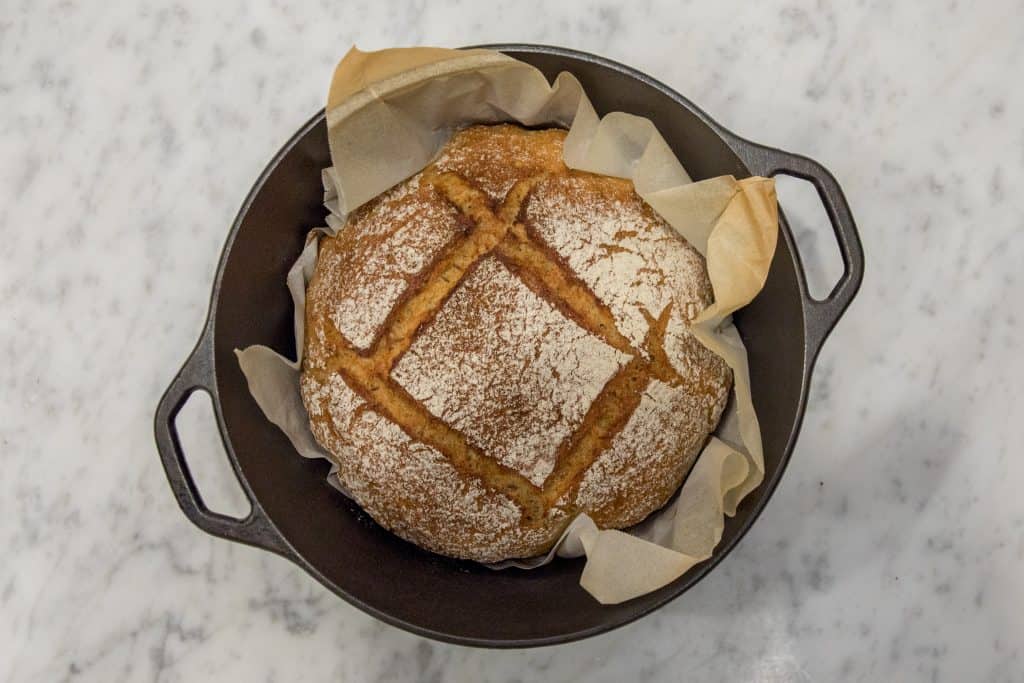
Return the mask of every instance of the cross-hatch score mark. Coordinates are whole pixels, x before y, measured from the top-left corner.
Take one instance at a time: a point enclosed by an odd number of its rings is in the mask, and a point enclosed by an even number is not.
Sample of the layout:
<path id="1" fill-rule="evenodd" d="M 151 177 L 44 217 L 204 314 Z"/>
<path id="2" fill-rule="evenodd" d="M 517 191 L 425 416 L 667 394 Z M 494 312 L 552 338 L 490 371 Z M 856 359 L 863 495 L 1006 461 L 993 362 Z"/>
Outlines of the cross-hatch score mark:
<path id="1" fill-rule="evenodd" d="M 366 353 L 355 349 L 327 316 L 322 319 L 324 337 L 334 350 L 322 370 L 306 370 L 323 383 L 335 372 L 378 413 L 395 423 L 412 438 L 439 450 L 457 470 L 477 478 L 485 488 L 505 494 L 522 509 L 525 523 L 540 523 L 550 508 L 560 505 L 573 512 L 568 495 L 633 414 L 651 378 L 677 386 L 685 382 L 664 356 L 663 342 L 671 306 L 667 306 L 656 319 L 645 311 L 649 324 L 644 353 L 634 348 L 619 330 L 608 307 L 534 235 L 529 235 L 524 225 L 516 221 L 524 201 L 547 174 L 529 177 L 514 184 L 495 212 L 485 194 L 456 173 L 436 173 L 428 169 L 422 177 L 475 226 L 436 260 L 415 291 L 408 292 L 387 318 L 373 345 Z M 604 386 L 587 411 L 580 426 L 558 449 L 555 466 L 542 487 L 480 451 L 467 437 L 430 412 L 389 376 L 394 364 L 411 345 L 419 328 L 433 317 L 476 262 L 492 253 L 532 288 L 546 295 L 550 302 L 595 336 L 631 357 Z"/>

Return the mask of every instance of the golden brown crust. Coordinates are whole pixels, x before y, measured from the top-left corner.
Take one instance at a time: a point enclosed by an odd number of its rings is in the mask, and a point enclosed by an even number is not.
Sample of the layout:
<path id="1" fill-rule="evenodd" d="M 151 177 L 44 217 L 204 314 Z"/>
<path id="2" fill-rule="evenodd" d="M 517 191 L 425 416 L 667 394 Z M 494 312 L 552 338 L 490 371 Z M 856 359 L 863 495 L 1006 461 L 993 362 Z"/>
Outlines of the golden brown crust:
<path id="1" fill-rule="evenodd" d="M 630 182 L 567 170 L 560 159 L 564 130 L 531 131 L 504 125 L 472 127 L 456 133 L 434 165 L 358 210 L 336 237 L 322 239 L 316 271 L 307 291 L 306 342 L 301 388 L 316 439 L 337 459 L 341 484 L 378 522 L 417 544 L 444 554 L 487 562 L 545 552 L 575 512 L 587 511 L 600 526 L 620 528 L 637 522 L 665 503 L 679 485 L 723 410 L 730 379 L 727 366 L 693 339 L 687 324 L 712 298 L 702 258 L 637 197 Z"/>

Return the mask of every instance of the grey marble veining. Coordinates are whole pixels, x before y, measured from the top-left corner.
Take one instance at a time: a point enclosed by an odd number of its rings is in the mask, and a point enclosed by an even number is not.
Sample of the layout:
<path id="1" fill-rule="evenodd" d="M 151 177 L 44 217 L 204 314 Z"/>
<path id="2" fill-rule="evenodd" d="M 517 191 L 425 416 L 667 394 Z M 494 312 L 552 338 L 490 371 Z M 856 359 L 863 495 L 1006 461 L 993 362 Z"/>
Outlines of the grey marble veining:
<path id="1" fill-rule="evenodd" d="M 1024 680 L 1024 459 L 1017 453 L 1024 420 L 1022 343 L 1024 287 L 1024 87 L 1024 3 L 768 2 L 754 3 L 326 2 L 297 9 L 280 4 L 141 1 L 122 5 L 10 2 L 0 18 L 0 344 L 6 360 L 0 367 L 0 680 L 91 680 L 620 681 L 732 680 Z M 780 488 L 752 532 L 717 570 L 681 599 L 636 624 L 580 643 L 532 651 L 488 652 L 433 643 L 391 628 L 341 602 L 285 560 L 203 535 L 184 519 L 170 495 L 151 440 L 152 408 L 199 332 L 220 245 L 246 190 L 279 145 L 320 106 L 334 63 L 349 45 L 466 44 L 498 41 L 542 42 L 586 49 L 631 64 L 675 87 L 739 134 L 819 159 L 839 177 L 858 219 L 868 258 L 865 287 L 820 356 L 802 436 Z M 783 194 L 804 252 L 824 258 L 832 244 Z M 209 419 L 193 424 L 194 459 L 217 456 Z"/>

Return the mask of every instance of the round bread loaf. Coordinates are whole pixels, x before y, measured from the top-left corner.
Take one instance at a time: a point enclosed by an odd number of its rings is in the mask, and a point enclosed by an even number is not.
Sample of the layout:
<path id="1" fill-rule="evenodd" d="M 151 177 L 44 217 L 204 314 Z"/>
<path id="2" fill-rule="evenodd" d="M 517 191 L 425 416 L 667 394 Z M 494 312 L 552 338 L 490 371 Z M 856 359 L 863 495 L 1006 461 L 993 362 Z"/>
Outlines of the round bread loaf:
<path id="1" fill-rule="evenodd" d="M 561 159 L 565 131 L 499 126 L 473 126 L 455 134 L 432 165 L 353 213 L 338 235 L 321 239 L 316 270 L 307 290 L 305 347 L 300 389 L 316 439 L 336 459 L 341 485 L 377 522 L 415 544 L 444 555 L 487 562 L 546 553 L 575 514 L 586 511 L 602 529 L 633 526 L 669 501 L 722 414 L 731 380 L 729 368 L 691 336 L 688 323 L 712 301 L 705 260 L 638 197 L 629 181 L 568 170 Z"/>

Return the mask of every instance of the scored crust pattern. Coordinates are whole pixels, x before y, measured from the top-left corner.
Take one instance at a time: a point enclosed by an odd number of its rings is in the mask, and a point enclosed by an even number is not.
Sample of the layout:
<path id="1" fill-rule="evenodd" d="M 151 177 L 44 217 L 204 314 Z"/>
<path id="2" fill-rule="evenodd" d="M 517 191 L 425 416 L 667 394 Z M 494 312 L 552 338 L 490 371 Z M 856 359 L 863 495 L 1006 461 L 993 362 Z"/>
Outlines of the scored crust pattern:
<path id="1" fill-rule="evenodd" d="M 636 467 L 615 456 L 616 446 L 641 447 L 645 436 L 637 421 L 648 412 L 668 430 L 674 426 L 654 409 L 660 395 L 678 388 L 686 395 L 711 395 L 711 401 L 693 402 L 692 411 L 713 424 L 724 405 L 727 371 L 700 349 L 691 349 L 713 372 L 680 372 L 666 353 L 666 329 L 693 315 L 693 310 L 672 317 L 672 301 L 656 312 L 639 309 L 647 328 L 641 337 L 634 328 L 623 333 L 611 309 L 543 237 L 526 225 L 525 200 L 541 185 L 566 177 L 559 159 L 536 173 L 498 183 L 474 182 L 437 164 L 421 173 L 418 186 L 441 196 L 461 228 L 401 295 L 388 297 L 395 301 L 371 342 L 357 344 L 345 335 L 333 315 L 313 315 L 313 307 L 307 308 L 307 341 L 320 347 L 315 360 L 304 364 L 303 392 L 319 441 L 343 442 L 352 423 L 338 425 L 325 388 L 339 376 L 352 396 L 355 412 L 371 411 L 408 437 L 402 448 L 412 445 L 429 452 L 425 457 L 445 460 L 465 481 L 469 505 L 485 506 L 484 498 L 498 496 L 512 502 L 518 514 L 510 514 L 507 506 L 500 506 L 504 529 L 518 523 L 523 542 L 503 545 L 499 539 L 475 539 L 469 544 L 436 538 L 444 529 L 418 530 L 401 515 L 394 519 L 379 503 L 358 499 L 378 521 L 426 547 L 450 554 L 486 560 L 521 554 L 525 547 L 539 553 L 576 509 L 579 496 L 600 499 L 600 475 Z M 566 423 L 575 425 L 558 444 L 554 459 L 546 466 L 526 472 L 479 448 L 479 438 L 470 438 L 471 424 L 442 419 L 415 395 L 413 376 L 403 370 L 403 362 L 422 329 L 440 322 L 442 308 L 480 272 L 511 277 L 544 299 L 565 322 L 600 341 L 595 357 L 608 359 L 591 370 L 589 382 L 601 385 L 587 407 Z M 661 492 L 651 501 L 638 494 L 634 506 L 615 501 L 619 521 L 636 522 L 665 500 Z M 628 485 L 611 492 L 614 499 L 629 495 Z M 692 452 L 699 442 L 679 445 Z M 333 416 L 326 423 L 316 417 Z"/>

